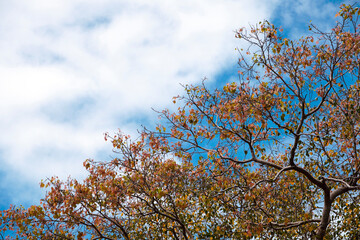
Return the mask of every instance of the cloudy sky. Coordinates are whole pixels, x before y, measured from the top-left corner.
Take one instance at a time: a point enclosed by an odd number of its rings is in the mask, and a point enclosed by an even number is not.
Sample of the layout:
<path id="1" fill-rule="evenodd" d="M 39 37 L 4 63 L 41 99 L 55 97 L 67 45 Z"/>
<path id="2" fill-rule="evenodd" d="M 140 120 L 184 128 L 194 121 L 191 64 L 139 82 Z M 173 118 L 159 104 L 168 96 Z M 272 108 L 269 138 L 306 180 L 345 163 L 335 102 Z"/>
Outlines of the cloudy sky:
<path id="1" fill-rule="evenodd" d="M 81 163 L 88 158 L 106 161 L 112 158 L 111 144 L 104 142 L 103 136 L 104 132 L 115 133 L 118 129 L 133 135 L 141 125 L 152 126 L 158 117 L 151 109 L 172 108 L 171 97 L 182 93 L 180 84 L 198 83 L 206 76 L 213 85 L 236 78 L 237 47 L 242 47 L 242 42 L 234 38 L 234 31 L 239 28 L 266 19 L 284 27 L 286 34 L 294 38 L 305 33 L 310 20 L 326 29 L 334 22 L 334 16 L 342 1 L 284 0 L 142 0 L 0 0 L 0 201 L 0 209 L 8 208 L 9 204 L 35 204 L 42 194 L 38 184 L 41 179 L 55 175 L 65 178 L 69 175 L 80 178 L 85 174 Z"/>

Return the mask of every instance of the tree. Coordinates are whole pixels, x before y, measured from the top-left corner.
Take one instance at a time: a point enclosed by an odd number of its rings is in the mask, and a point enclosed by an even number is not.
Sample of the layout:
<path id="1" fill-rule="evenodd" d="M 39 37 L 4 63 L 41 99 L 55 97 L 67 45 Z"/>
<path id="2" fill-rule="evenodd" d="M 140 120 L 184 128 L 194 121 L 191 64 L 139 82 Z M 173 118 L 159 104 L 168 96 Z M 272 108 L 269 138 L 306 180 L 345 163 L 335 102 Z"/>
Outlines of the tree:
<path id="1" fill-rule="evenodd" d="M 360 42 L 358 17 L 360 10 L 354 6 L 343 5 L 337 15 L 339 20 L 330 32 L 323 32 L 314 26 L 310 26 L 311 34 L 296 41 L 282 37 L 281 30 L 266 21 L 248 29 L 240 29 L 236 36 L 249 44 L 249 48 L 240 52 L 239 67 L 239 82 L 225 85 L 222 89 L 209 90 L 205 83 L 199 86 L 185 86 L 185 96 L 173 98 L 179 108 L 175 113 L 165 110 L 160 113 L 164 123 L 151 132 L 145 128 L 135 142 L 121 132 L 111 138 L 107 133 L 104 137 L 111 140 L 118 157 L 109 162 L 84 161 L 84 165 L 90 174 L 82 183 L 72 178 L 64 182 L 52 177 L 40 185 L 49 189 L 41 204 L 27 209 L 13 206 L 2 212 L 1 225 L 4 233 L 12 232 L 20 239 L 76 239 L 311 239 L 358 239 L 360 230 L 360 185 L 360 83 L 359 62 Z"/>

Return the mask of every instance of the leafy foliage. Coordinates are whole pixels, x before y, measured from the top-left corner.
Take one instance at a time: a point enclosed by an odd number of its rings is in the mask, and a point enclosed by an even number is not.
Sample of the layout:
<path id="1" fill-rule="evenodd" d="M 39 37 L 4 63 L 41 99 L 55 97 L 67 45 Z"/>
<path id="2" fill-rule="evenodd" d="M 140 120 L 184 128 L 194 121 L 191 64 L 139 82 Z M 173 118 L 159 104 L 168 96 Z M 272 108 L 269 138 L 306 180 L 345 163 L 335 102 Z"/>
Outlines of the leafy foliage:
<path id="1" fill-rule="evenodd" d="M 268 22 L 260 23 L 248 30 L 240 29 L 235 36 L 249 43 L 249 49 L 240 52 L 240 82 L 225 85 L 222 89 L 209 90 L 205 85 L 185 87 L 185 96 L 173 98 L 180 107 L 174 113 L 164 109 L 160 114 L 165 123 L 157 127 L 156 131 L 143 130 L 139 138 L 133 141 L 121 132 L 112 137 L 105 135 L 112 143 L 118 157 L 109 162 L 84 161 L 84 166 L 90 174 L 82 183 L 74 179 L 62 181 L 54 177 L 40 184 L 49 190 L 40 205 L 26 209 L 13 206 L 2 212 L 1 224 L 3 233 L 13 232 L 18 239 L 195 239 L 358 239 L 360 230 L 359 187 L 360 171 L 360 79 L 359 66 L 360 40 L 358 18 L 360 11 L 357 7 L 343 5 L 337 15 L 339 20 L 330 32 L 323 32 L 311 25 L 312 34 L 296 41 L 281 37 L 281 30 Z"/>

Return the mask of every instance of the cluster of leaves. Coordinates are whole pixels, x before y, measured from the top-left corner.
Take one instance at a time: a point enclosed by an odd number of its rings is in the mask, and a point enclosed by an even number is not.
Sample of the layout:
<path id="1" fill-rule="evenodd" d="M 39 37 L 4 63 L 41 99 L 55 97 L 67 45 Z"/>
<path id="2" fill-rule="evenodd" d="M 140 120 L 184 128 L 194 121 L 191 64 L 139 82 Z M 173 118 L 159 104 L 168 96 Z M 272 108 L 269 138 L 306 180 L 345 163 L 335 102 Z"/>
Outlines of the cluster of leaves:
<path id="1" fill-rule="evenodd" d="M 121 157 L 105 163 L 98 163 L 91 160 L 84 161 L 84 166 L 89 172 L 88 177 L 81 183 L 74 179 L 63 182 L 55 177 L 41 183 L 41 187 L 51 188 L 39 206 L 33 206 L 27 209 L 13 207 L 3 212 L 3 230 L 15 230 L 17 237 L 27 239 L 49 238 L 70 239 L 98 238 L 105 239 L 166 239 L 170 238 L 179 239 L 183 238 L 187 239 L 196 237 L 217 239 L 238 227 L 242 223 L 236 222 L 236 218 L 227 212 L 218 200 L 224 198 L 224 194 L 215 193 L 217 189 L 225 188 L 227 183 L 214 181 L 206 170 L 204 165 L 195 167 L 188 161 L 184 161 L 180 164 L 176 162 L 176 157 L 169 154 L 169 147 L 165 139 L 144 133 L 138 141 L 132 142 L 129 137 L 120 133 L 111 138 L 114 148 Z M 225 221 L 217 221 L 226 217 Z"/>
<path id="2" fill-rule="evenodd" d="M 225 85 L 222 89 L 210 90 L 204 85 L 185 87 L 186 96 L 173 98 L 175 103 L 180 103 L 177 111 L 163 110 L 160 115 L 166 123 L 157 127 L 156 131 L 143 130 L 136 141 L 121 133 L 107 139 L 111 140 L 118 157 L 109 162 L 84 161 L 84 166 L 90 174 L 82 183 L 72 178 L 64 182 L 54 177 L 40 184 L 49 189 L 40 205 L 28 208 L 12 207 L 2 212 L 1 223 L 3 234 L 11 232 L 19 239 L 86 239 L 311 239 L 358 239 L 360 230 L 360 210 L 358 206 L 360 199 L 360 77 L 359 68 L 360 40 L 358 19 L 360 10 L 354 6 L 343 5 L 337 15 L 339 20 L 330 32 L 322 32 L 314 26 L 309 26 L 313 34 L 295 41 L 282 37 L 281 30 L 266 22 L 251 27 L 249 31 L 240 28 L 236 36 L 249 43 L 249 47 L 240 58 L 239 82 Z"/>

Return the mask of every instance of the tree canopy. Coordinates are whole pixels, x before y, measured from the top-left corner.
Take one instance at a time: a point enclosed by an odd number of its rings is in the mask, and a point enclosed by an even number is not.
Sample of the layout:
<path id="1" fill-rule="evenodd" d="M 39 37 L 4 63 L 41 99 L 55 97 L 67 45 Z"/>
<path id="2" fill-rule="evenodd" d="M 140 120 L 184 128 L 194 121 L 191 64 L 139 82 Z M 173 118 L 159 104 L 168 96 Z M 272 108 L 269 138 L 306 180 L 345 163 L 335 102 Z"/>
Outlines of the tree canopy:
<path id="1" fill-rule="evenodd" d="M 185 85 L 185 94 L 174 98 L 174 102 L 179 108 L 175 111 L 165 110 L 159 113 L 163 122 L 153 130 L 143 129 L 136 140 L 120 132 L 113 136 L 106 134 L 105 139 L 112 142 L 117 157 L 108 162 L 85 161 L 84 165 L 89 175 L 82 181 L 70 178 L 64 181 L 54 177 L 40 183 L 48 190 L 40 204 L 26 208 L 13 206 L 1 212 L 0 224 L 3 237 L 22 239 L 297 239 L 360 239 L 360 233 L 360 61 L 359 8 L 343 4 L 337 16 L 335 26 L 329 31 L 323 31 L 310 24 L 308 35 L 296 40 L 284 38 L 281 30 L 267 21 L 237 31 L 236 37 L 248 43 L 248 49 L 239 49 L 239 80 L 214 90 L 208 88 L 205 80 L 202 85 Z"/>

